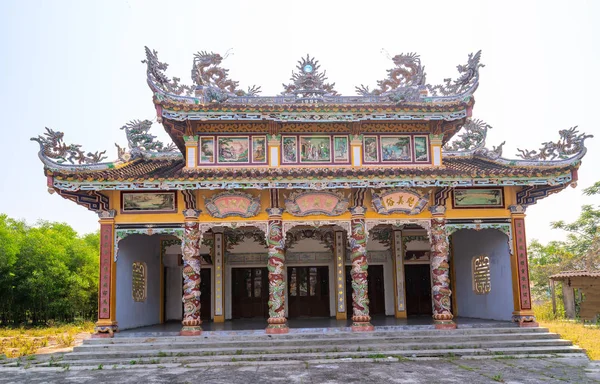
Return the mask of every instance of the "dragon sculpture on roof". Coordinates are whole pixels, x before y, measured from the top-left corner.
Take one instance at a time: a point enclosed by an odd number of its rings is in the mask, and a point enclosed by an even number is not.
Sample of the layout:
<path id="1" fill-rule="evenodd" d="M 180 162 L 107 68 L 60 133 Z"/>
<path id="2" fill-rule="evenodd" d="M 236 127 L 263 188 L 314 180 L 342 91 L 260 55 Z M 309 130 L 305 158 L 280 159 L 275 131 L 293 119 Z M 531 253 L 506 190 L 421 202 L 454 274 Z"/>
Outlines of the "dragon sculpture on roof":
<path id="1" fill-rule="evenodd" d="M 414 91 L 417 91 L 425 85 L 426 75 L 424 71 L 424 66 L 421 65 L 421 60 L 419 55 L 415 53 L 403 53 L 393 57 L 392 60 L 397 67 L 387 70 L 388 75 L 386 79 L 377 82 L 379 88 L 371 91 L 368 86 L 361 85 L 355 88 L 358 94 L 363 96 L 389 94 L 401 92 L 413 98 Z"/>
<path id="2" fill-rule="evenodd" d="M 212 94 L 218 101 L 223 101 L 232 96 L 256 96 L 261 92 L 260 87 L 255 85 L 251 87 L 246 91 L 238 89 L 239 82 L 230 79 L 228 74 L 229 70 L 221 67 L 220 65 L 224 58 L 220 54 L 212 52 L 201 51 L 194 54 L 193 66 L 191 72 L 192 81 L 197 85 L 196 90 L 205 90 Z"/>
<path id="3" fill-rule="evenodd" d="M 90 164 L 99 163 L 108 157 L 104 155 L 106 151 L 92 153 L 88 151 L 87 155 L 80 149 L 82 145 L 74 144 L 67 145 L 63 141 L 64 133 L 56 131 L 46 127 L 46 131 L 43 136 L 41 135 L 30 139 L 33 141 L 37 141 L 40 146 L 40 154 L 49 159 L 55 160 L 56 163 L 61 164 L 65 163 L 76 164 Z"/>
<path id="4" fill-rule="evenodd" d="M 542 161 L 560 159 L 567 159 L 585 150 L 584 141 L 588 138 L 592 138 L 593 135 L 580 134 L 576 126 L 569 129 L 561 130 L 559 132 L 560 138 L 556 143 L 552 142 L 546 142 L 541 144 L 543 145 L 539 150 L 539 152 L 535 150 L 526 150 L 516 149 L 520 152 L 516 155 L 526 160 Z"/>
<path id="5" fill-rule="evenodd" d="M 479 75 L 479 68 L 486 66 L 480 63 L 481 55 L 481 50 L 474 54 L 472 53 L 468 55 L 468 61 L 466 65 L 457 65 L 458 72 L 461 74 L 454 82 L 451 78 L 444 79 L 444 84 L 432 86 L 427 84 L 427 88 L 433 96 L 437 96 L 440 94 L 445 96 L 461 94 L 467 92 L 478 85 Z"/>

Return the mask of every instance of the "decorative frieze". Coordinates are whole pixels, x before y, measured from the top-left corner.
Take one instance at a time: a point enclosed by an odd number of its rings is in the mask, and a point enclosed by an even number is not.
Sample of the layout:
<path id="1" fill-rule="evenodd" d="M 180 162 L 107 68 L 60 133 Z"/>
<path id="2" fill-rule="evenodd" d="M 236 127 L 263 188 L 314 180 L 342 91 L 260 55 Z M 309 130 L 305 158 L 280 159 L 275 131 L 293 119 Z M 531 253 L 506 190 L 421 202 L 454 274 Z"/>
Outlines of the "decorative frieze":
<path id="1" fill-rule="evenodd" d="M 299 216 L 316 215 L 320 214 L 330 216 L 338 216 L 348 211 L 349 199 L 342 192 L 334 191 L 294 191 L 285 198 L 285 207 L 287 212 L 295 216 Z"/>
<path id="2" fill-rule="evenodd" d="M 420 191 L 409 189 L 393 189 L 389 190 L 384 190 L 380 192 L 372 191 L 372 203 L 374 210 L 380 214 L 384 214 L 386 215 L 398 212 L 413 215 L 420 213 L 429 202 L 431 191 L 427 191 L 424 193 Z"/>

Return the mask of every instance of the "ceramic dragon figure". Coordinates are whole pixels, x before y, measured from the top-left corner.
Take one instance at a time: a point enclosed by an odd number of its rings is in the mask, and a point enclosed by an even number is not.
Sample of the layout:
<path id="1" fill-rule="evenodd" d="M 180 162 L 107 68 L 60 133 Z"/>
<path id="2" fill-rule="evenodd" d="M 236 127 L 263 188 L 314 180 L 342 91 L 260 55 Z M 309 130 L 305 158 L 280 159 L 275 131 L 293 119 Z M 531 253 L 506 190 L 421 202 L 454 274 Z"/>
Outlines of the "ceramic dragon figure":
<path id="1" fill-rule="evenodd" d="M 238 88 L 239 82 L 230 79 L 228 74 L 229 70 L 221 67 L 220 65 L 224 58 L 220 54 L 211 52 L 201 51 L 194 54 L 193 66 L 191 72 L 192 81 L 196 84 L 197 89 L 203 90 L 215 101 L 223 101 L 232 96 L 255 96 L 261 92 L 260 87 L 255 86 L 249 87 L 246 92 Z"/>
<path id="2" fill-rule="evenodd" d="M 472 52 L 468 57 L 468 61 L 466 65 L 458 65 L 457 68 L 460 74 L 460 75 L 457 79 L 453 80 L 449 78 L 444 80 L 444 84 L 432 86 L 427 84 L 427 88 L 433 96 L 443 95 L 444 96 L 461 94 L 478 85 L 479 75 L 479 68 L 484 67 L 484 65 L 480 63 L 481 55 L 481 50 L 473 54 Z"/>
<path id="3" fill-rule="evenodd" d="M 424 86 L 426 77 L 419 55 L 415 53 L 403 53 L 393 57 L 392 60 L 396 67 L 388 70 L 388 77 L 377 82 L 379 88 L 371 91 L 368 86 L 361 85 L 356 88 L 357 93 L 364 96 L 371 95 L 378 95 L 387 94 L 391 95 L 400 91 L 407 93 L 411 88 L 414 89 Z"/>
<path id="4" fill-rule="evenodd" d="M 43 136 L 41 135 L 35 138 L 31 138 L 32 141 L 37 141 L 40 145 L 40 154 L 49 159 L 55 160 L 56 163 L 60 164 L 68 162 L 72 164 L 92 164 L 99 163 L 108 157 L 104 156 L 106 151 L 92 153 L 90 152 L 86 153 L 80 149 L 82 145 L 74 144 L 67 145 L 63 141 L 64 132 L 55 131 L 46 127 L 46 131 Z"/>
<path id="5" fill-rule="evenodd" d="M 174 77 L 171 79 L 164 74 L 169 64 L 158 61 L 158 51 L 152 50 L 145 46 L 146 59 L 141 62 L 147 64 L 147 73 L 149 80 L 152 80 L 156 85 L 161 87 L 165 91 L 177 95 L 185 94 L 190 95 L 195 87 L 180 84 L 180 78 Z"/>
<path id="6" fill-rule="evenodd" d="M 572 156 L 576 155 L 585 151 L 585 147 L 584 143 L 585 139 L 593 137 L 593 135 L 580 134 L 577 130 L 577 126 L 568 129 L 559 131 L 560 139 L 556 143 L 552 142 L 545 142 L 539 150 L 539 152 L 535 150 L 524 150 L 518 149 L 519 153 L 518 156 L 526 160 L 543 160 L 566 159 Z"/>

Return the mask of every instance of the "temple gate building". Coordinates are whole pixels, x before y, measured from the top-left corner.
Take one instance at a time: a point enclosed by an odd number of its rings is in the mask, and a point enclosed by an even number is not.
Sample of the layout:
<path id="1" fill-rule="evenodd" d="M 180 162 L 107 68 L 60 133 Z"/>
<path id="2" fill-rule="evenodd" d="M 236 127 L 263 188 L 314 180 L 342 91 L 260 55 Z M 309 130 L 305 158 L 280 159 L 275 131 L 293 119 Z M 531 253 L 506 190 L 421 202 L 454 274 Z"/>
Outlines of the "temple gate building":
<path id="1" fill-rule="evenodd" d="M 454 316 L 513 321 L 522 326 L 536 326 L 531 304 L 524 219 L 526 207 L 577 182 L 577 171 L 585 153 L 584 140 L 589 137 L 573 128 L 561 131 L 558 142 L 546 142 L 538 151 L 520 150 L 519 159 L 505 159 L 501 145 L 486 149 L 487 123 L 472 118 L 474 95 L 479 83 L 481 53 L 469 54 L 467 64 L 457 66 L 459 75 L 438 85 L 429 84 L 418 54 L 403 54 L 393 57 L 393 67 L 373 90 L 360 84 L 356 96 L 340 96 L 313 57 L 303 57 L 279 96 L 260 96 L 260 86 L 243 90 L 228 75 L 219 54 L 200 52 L 194 55 L 191 87 L 166 76 L 167 64 L 158 61 L 157 52 L 146 48 L 147 80 L 152 92 L 157 118 L 173 141 L 167 146 L 149 133 L 152 122 L 135 120 L 123 126 L 128 143 L 126 147 L 117 146 L 118 160 L 106 163 L 104 152 L 86 153 L 77 145 L 65 145 L 62 133 L 49 129 L 37 139 L 49 191 L 98 213 L 100 220 L 100 274 L 97 334 L 112 335 L 115 331 L 177 320 L 182 322 L 181 335 L 199 335 L 204 322 L 240 321 L 247 318 L 263 318 L 267 333 L 287 333 L 288 318 L 325 317 L 348 321 L 354 331 L 373 331 L 372 316 L 403 318 L 431 315 L 436 328 L 455 328 Z"/>

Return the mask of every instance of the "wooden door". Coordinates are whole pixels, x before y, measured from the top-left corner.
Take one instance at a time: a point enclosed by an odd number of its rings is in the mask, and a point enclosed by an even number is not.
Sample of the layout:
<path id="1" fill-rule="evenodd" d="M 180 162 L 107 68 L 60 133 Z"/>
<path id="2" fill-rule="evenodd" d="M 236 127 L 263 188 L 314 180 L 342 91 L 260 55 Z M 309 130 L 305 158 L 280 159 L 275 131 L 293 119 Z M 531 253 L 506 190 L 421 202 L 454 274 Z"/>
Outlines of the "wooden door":
<path id="1" fill-rule="evenodd" d="M 370 265 L 368 268 L 368 294 L 370 315 L 376 315 L 381 314 L 385 315 L 385 303 L 384 286 L 383 265 Z"/>
<path id="2" fill-rule="evenodd" d="M 268 317 L 268 273 L 267 268 L 232 268 L 232 318 L 264 318 Z"/>
<path id="3" fill-rule="evenodd" d="M 407 315 L 432 315 L 431 281 L 430 268 L 430 264 L 405 264 L 406 295 Z"/>
<path id="4" fill-rule="evenodd" d="M 385 314 L 385 299 L 384 290 L 383 265 L 368 265 L 368 288 L 369 310 L 369 315 Z M 346 300 L 347 314 L 349 319 L 353 314 L 353 305 L 352 292 L 353 294 L 351 271 L 351 266 L 346 266 Z"/>
<path id="5" fill-rule="evenodd" d="M 201 310 L 200 315 L 203 320 L 211 320 L 211 302 L 212 298 L 211 293 L 212 282 L 211 277 L 211 270 L 206 268 L 201 270 L 201 274 L 200 289 L 201 295 L 200 299 L 201 305 Z"/>
<path id="6" fill-rule="evenodd" d="M 329 281 L 328 266 L 322 267 L 289 267 L 287 271 L 288 284 L 289 312 L 289 317 L 330 317 L 329 298 Z"/>

